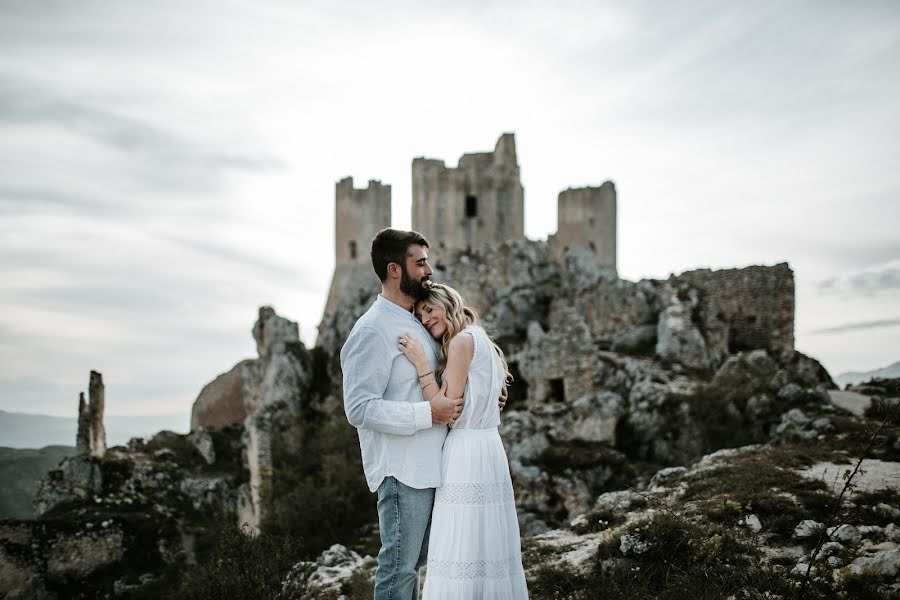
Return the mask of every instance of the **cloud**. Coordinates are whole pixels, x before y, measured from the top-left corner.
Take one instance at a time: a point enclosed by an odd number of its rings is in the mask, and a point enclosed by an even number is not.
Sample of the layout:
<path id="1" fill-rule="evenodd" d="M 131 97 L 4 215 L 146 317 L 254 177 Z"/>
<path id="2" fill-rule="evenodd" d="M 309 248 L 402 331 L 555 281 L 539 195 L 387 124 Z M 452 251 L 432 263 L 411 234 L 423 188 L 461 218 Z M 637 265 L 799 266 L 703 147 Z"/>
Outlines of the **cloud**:
<path id="1" fill-rule="evenodd" d="M 270 156 L 217 151 L 202 143 L 153 123 L 149 119 L 127 114 L 122 110 L 100 107 L 100 103 L 110 104 L 109 99 L 100 98 L 93 102 L 83 99 L 75 100 L 64 94 L 32 82 L 6 75 L 0 75 L 0 121 L 15 125 L 45 126 L 49 125 L 93 140 L 119 152 L 169 165 L 195 165 L 199 170 L 220 169 L 258 172 L 282 169 L 285 163 Z"/>
<path id="2" fill-rule="evenodd" d="M 846 323 L 841 325 L 817 329 L 809 332 L 811 335 L 818 334 L 832 334 L 843 333 L 862 330 L 880 329 L 890 327 L 900 326 L 900 318 L 882 319 L 869 321 Z"/>
<path id="3" fill-rule="evenodd" d="M 816 284 L 817 289 L 822 293 L 841 294 L 857 294 L 867 296 L 871 296 L 894 293 L 900 291 L 900 259 L 895 259 L 885 263 L 869 267 L 854 273 L 845 274 L 841 276 L 828 278 Z"/>

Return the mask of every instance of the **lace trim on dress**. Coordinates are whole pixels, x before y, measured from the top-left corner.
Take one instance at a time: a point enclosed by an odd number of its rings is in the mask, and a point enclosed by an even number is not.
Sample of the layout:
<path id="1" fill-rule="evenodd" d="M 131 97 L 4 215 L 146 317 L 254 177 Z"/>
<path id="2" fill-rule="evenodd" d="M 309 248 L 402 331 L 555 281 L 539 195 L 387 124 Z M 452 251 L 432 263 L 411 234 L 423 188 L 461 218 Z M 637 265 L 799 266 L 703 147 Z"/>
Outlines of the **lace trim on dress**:
<path id="1" fill-rule="evenodd" d="M 505 560 L 493 561 L 480 560 L 476 561 L 460 561 L 428 560 L 427 565 L 427 572 L 426 577 L 437 577 L 447 579 L 467 580 L 478 579 L 505 579 L 510 577 L 510 573 L 521 569 L 521 560 L 514 557 Z"/>
<path id="2" fill-rule="evenodd" d="M 510 481 L 495 482 L 460 483 L 454 482 L 444 484 L 436 490 L 435 503 L 454 504 L 469 504 L 480 505 L 514 503 L 514 498 L 512 485 Z"/>

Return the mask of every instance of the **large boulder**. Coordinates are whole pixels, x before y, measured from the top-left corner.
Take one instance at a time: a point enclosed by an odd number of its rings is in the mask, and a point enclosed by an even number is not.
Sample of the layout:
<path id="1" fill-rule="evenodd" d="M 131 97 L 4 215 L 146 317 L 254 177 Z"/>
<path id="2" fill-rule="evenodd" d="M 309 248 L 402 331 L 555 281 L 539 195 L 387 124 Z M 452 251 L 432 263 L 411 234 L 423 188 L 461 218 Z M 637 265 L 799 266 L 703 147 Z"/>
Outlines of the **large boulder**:
<path id="1" fill-rule="evenodd" d="M 251 407 L 246 400 L 250 395 L 249 390 L 252 386 L 252 382 L 255 371 L 252 367 L 256 361 L 251 358 L 238 363 L 229 371 L 220 375 L 204 386 L 193 405 L 191 419 L 191 430 L 195 430 L 205 427 L 219 427 L 227 425 L 241 423 L 252 412 Z"/>

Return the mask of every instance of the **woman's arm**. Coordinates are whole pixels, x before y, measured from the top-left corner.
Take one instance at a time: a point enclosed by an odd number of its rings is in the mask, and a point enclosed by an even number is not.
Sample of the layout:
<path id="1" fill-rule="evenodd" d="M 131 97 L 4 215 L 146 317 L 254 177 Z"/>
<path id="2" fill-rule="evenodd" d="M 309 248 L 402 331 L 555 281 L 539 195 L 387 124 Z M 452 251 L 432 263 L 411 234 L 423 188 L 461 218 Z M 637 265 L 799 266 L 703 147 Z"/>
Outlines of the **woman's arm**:
<path id="1" fill-rule="evenodd" d="M 443 374 L 444 383 L 447 387 L 446 396 L 450 398 L 461 398 L 464 394 L 469 370 L 474 354 L 474 339 L 472 335 L 467 333 L 460 333 L 450 340 L 448 348 L 447 365 Z"/>
<path id="2" fill-rule="evenodd" d="M 419 385 L 422 391 L 423 398 L 430 402 L 438 393 L 440 389 L 436 379 L 434 371 L 431 369 L 423 348 L 420 342 L 409 334 L 405 333 L 400 336 L 399 343 L 399 349 L 416 368 L 419 379 Z"/>

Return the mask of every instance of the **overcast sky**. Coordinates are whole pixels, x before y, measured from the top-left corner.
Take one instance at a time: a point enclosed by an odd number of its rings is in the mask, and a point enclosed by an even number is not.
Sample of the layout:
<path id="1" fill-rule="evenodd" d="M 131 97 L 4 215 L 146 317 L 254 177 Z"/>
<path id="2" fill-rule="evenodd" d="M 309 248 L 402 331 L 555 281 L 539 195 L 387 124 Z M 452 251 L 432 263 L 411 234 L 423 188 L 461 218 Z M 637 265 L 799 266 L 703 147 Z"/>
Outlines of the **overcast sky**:
<path id="1" fill-rule="evenodd" d="M 105 374 L 108 414 L 186 413 L 203 384 L 256 352 L 250 330 L 263 303 L 300 323 L 303 339 L 312 344 L 333 268 L 334 182 L 350 174 L 360 188 L 370 178 L 393 185 L 393 225 L 410 227 L 411 158 L 424 155 L 455 164 L 462 153 L 491 150 L 502 131 L 515 132 L 526 199 L 526 234 L 540 240 L 556 230 L 556 196 L 562 188 L 615 181 L 619 194 L 619 272 L 631 281 L 701 267 L 719 268 L 789 261 L 797 280 L 796 346 L 823 361 L 832 373 L 881 367 L 900 359 L 900 3 L 892 1 L 623 2 L 321 2 L 198 0 L 145 3 L 0 0 L 0 409 L 71 416 L 92 368 Z"/>

